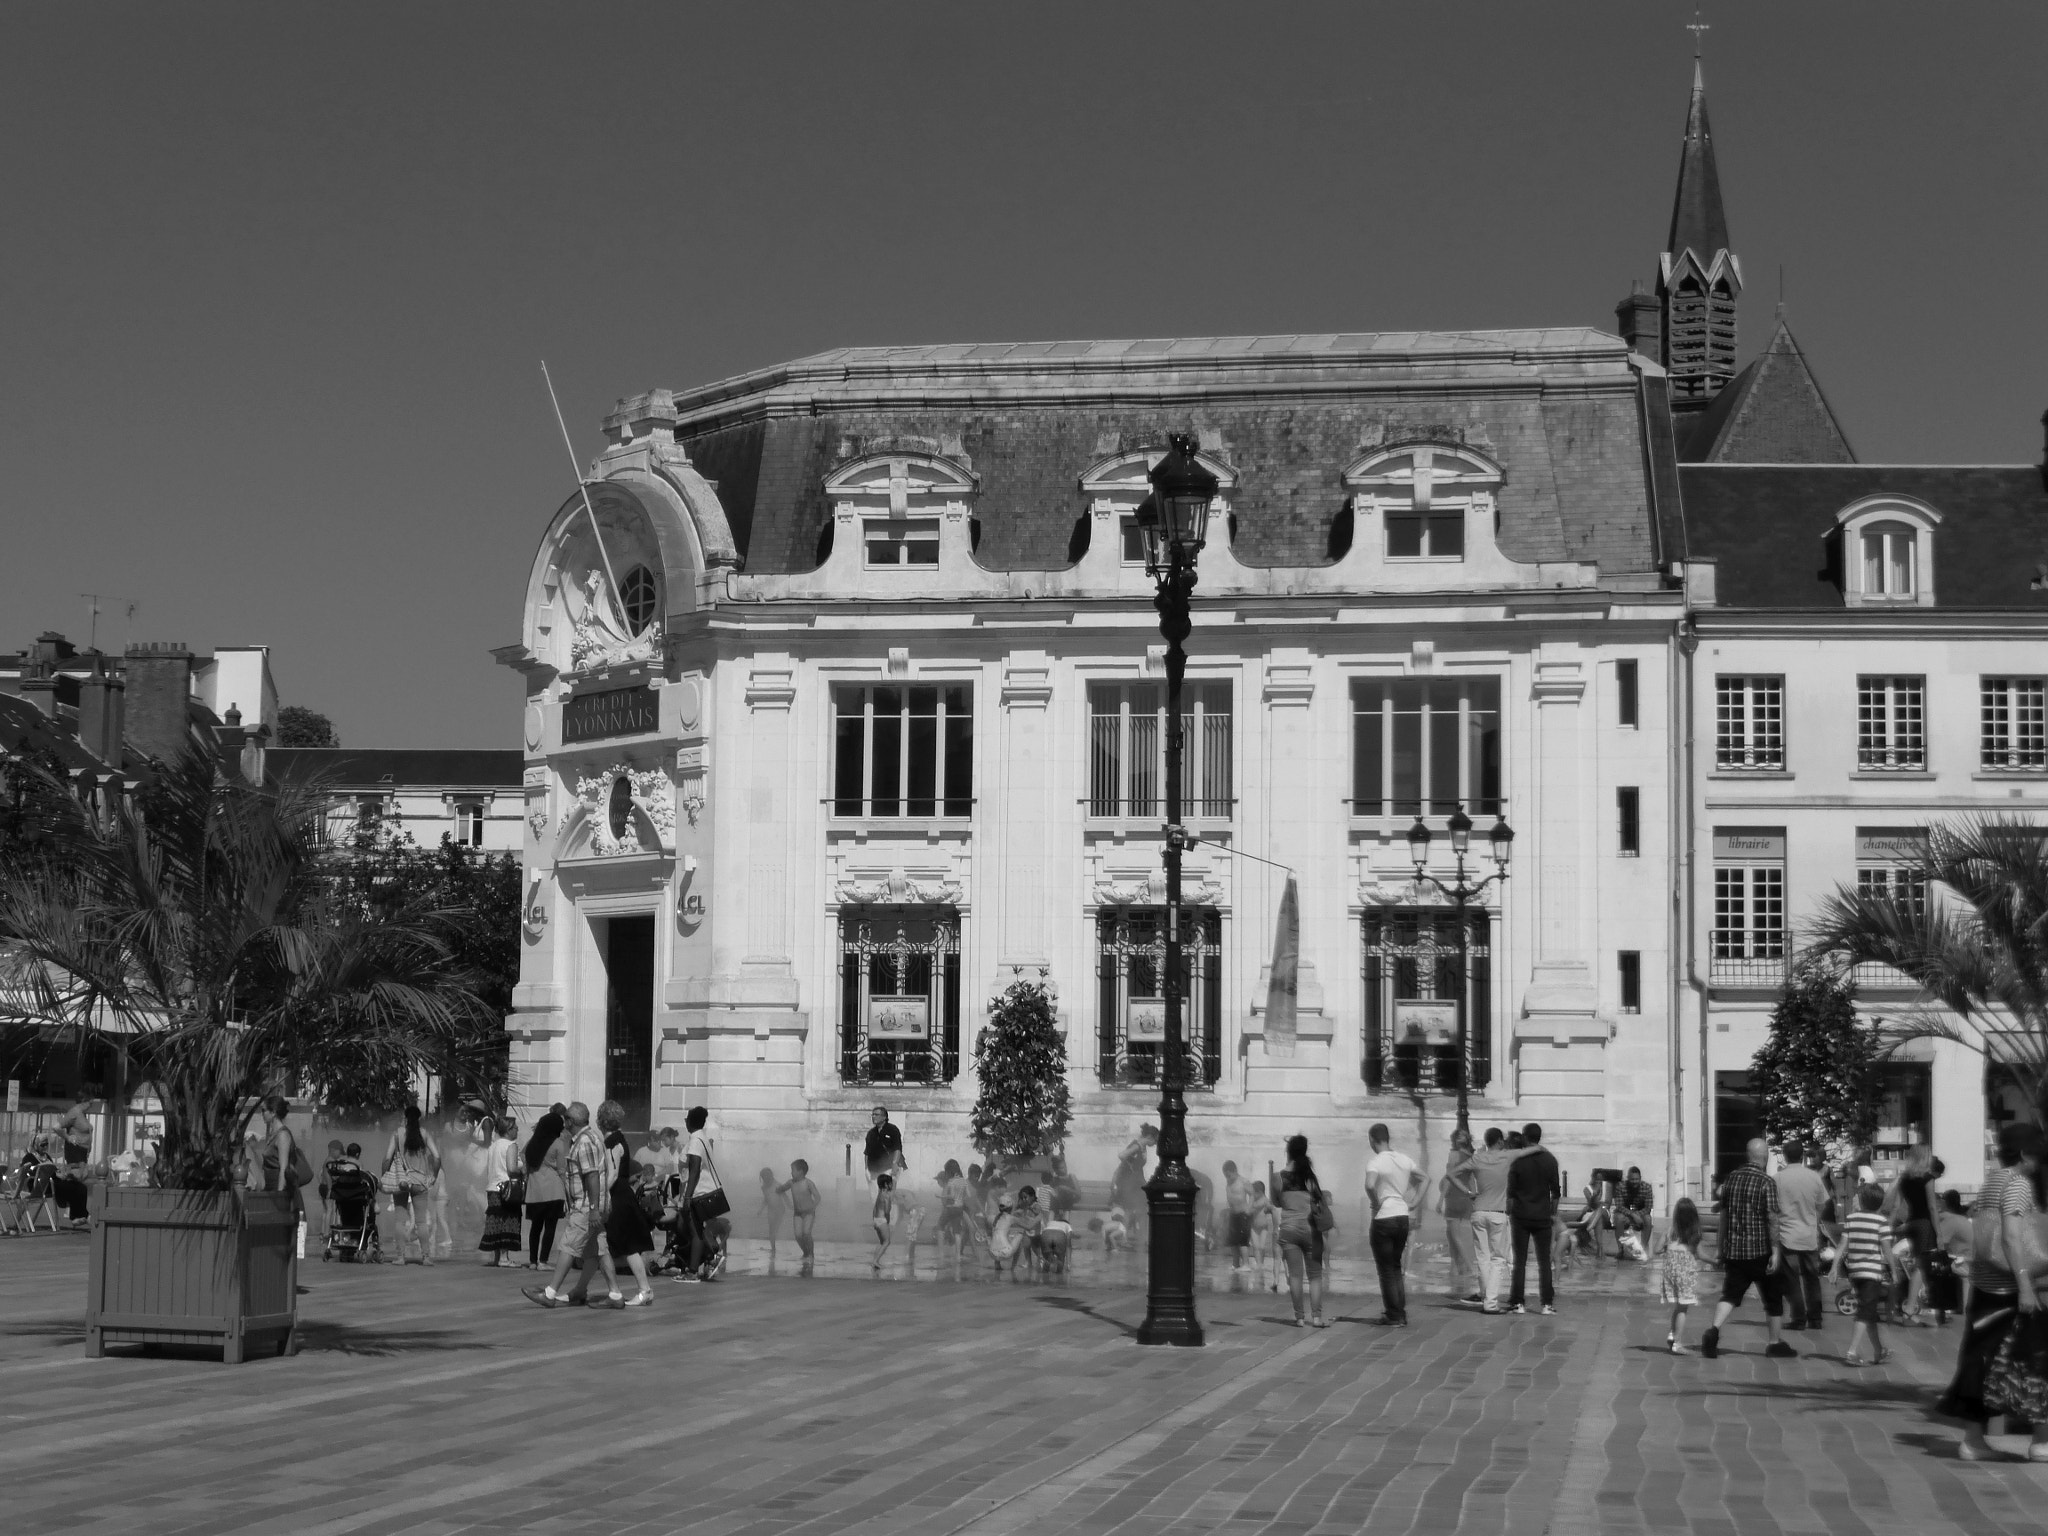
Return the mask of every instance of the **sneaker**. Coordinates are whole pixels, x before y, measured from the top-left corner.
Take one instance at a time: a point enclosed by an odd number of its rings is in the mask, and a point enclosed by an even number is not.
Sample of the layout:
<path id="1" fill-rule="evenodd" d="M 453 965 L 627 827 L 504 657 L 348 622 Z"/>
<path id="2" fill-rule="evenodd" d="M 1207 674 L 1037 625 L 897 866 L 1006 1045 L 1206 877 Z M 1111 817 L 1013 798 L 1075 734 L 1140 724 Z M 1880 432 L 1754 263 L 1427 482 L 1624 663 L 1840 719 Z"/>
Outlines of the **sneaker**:
<path id="1" fill-rule="evenodd" d="M 1399 1326 L 1402 1320 L 1394 1314 L 1384 1311 L 1376 1321 L 1377 1325 L 1386 1327 Z"/>
<path id="2" fill-rule="evenodd" d="M 1766 1356 L 1774 1358 L 1797 1358 L 1798 1353 L 1791 1345 L 1779 1340 L 1768 1344 L 1764 1352 Z"/>
<path id="3" fill-rule="evenodd" d="M 1541 1307 L 1541 1315 L 1548 1316 L 1552 1316 L 1556 1315 L 1556 1309 L 1554 1305 L 1546 1304 Z"/>
<path id="4" fill-rule="evenodd" d="M 723 1277 L 727 1269 L 728 1255 L 722 1250 L 717 1257 L 709 1273 L 706 1278 L 715 1280 Z"/>
<path id="5" fill-rule="evenodd" d="M 589 1306 L 589 1299 L 586 1292 L 577 1291 L 560 1298 L 562 1304 L 569 1306 Z"/>
<path id="6" fill-rule="evenodd" d="M 551 1295 L 546 1287 L 530 1286 L 522 1289 L 522 1294 L 526 1299 L 544 1307 L 552 1309 L 562 1304 L 561 1298 Z"/>
<path id="7" fill-rule="evenodd" d="M 612 1310 L 623 1310 L 628 1303 L 620 1292 L 613 1292 L 601 1301 L 591 1303 L 592 1306 Z"/>
<path id="8" fill-rule="evenodd" d="M 701 1283 L 700 1277 L 692 1271 L 685 1270 L 670 1277 L 679 1283 Z"/>
<path id="9" fill-rule="evenodd" d="M 1487 1315 L 1502 1315 L 1505 1309 L 1495 1304 L 1483 1304 L 1482 1309 L 1483 1313 Z"/>
<path id="10" fill-rule="evenodd" d="M 1484 1304 L 1484 1296 L 1480 1293 L 1475 1292 L 1467 1295 L 1462 1299 L 1469 1304 Z"/>
<path id="11" fill-rule="evenodd" d="M 1701 1340 L 1701 1353 L 1708 1359 L 1718 1358 L 1719 1328 L 1710 1326 L 1703 1334 Z"/>
<path id="12" fill-rule="evenodd" d="M 652 1305 L 655 1297 L 651 1291 L 643 1290 L 632 1297 L 625 1300 L 621 1305 L 625 1307 L 647 1307 Z"/>
<path id="13" fill-rule="evenodd" d="M 1524 1315 L 1526 1311 L 1525 1306 L 1521 1303 L 1513 1303 L 1506 1310 L 1509 1315 Z"/>

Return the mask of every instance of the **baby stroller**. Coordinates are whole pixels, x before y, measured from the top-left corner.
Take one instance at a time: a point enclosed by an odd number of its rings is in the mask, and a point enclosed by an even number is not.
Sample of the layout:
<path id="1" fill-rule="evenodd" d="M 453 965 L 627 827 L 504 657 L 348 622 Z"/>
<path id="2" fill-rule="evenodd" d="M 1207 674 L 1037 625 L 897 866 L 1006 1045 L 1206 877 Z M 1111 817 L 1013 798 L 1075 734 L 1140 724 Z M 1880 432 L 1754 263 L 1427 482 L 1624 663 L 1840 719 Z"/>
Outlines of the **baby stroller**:
<path id="1" fill-rule="evenodd" d="M 328 1204 L 328 1228 L 322 1256 L 324 1262 L 338 1257 L 346 1262 L 375 1263 L 381 1259 L 375 1212 L 379 1183 L 352 1160 L 331 1161 L 325 1169 Z"/>

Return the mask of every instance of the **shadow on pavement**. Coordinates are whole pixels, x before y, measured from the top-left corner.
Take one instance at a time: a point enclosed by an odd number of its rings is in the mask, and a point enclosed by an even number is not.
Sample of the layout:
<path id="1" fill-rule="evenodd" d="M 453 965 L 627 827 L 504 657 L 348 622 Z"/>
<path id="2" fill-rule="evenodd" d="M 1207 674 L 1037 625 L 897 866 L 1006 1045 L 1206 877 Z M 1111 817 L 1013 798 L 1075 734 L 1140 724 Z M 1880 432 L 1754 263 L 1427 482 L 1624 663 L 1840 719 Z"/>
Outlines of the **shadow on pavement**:
<path id="1" fill-rule="evenodd" d="M 1137 1327 L 1100 1311 L 1076 1296 L 1042 1294 L 1030 1298 L 1040 1304 L 1087 1316 L 1095 1320 L 1112 1326 L 1129 1338 L 1136 1339 Z"/>
<path id="2" fill-rule="evenodd" d="M 430 1329 L 399 1330 L 302 1319 L 297 1326 L 297 1346 L 300 1353 L 330 1352 L 367 1357 L 387 1357 L 412 1353 L 486 1351 L 493 1347 L 489 1341 L 452 1330 Z"/>

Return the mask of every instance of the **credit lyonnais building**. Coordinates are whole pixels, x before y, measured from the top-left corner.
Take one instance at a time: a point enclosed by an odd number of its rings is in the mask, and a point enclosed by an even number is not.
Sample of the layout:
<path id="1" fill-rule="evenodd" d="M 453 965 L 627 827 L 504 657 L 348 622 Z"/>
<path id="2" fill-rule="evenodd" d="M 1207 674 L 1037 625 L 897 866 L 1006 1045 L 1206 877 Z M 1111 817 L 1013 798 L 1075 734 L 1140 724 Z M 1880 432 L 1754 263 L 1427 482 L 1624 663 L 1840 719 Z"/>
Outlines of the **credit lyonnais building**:
<path id="1" fill-rule="evenodd" d="M 1156 1105 L 1160 1056 L 1164 690 L 1161 643 L 1134 515 L 1170 433 L 1189 433 L 1221 487 L 1200 566 L 1185 704 L 1193 1161 L 1258 1167 L 1300 1129 L 1336 1178 L 1353 1180 L 1375 1119 L 1437 1165 L 1462 1076 L 1479 1124 L 1538 1120 L 1569 1170 L 1640 1164 L 1664 1194 L 1698 1188 L 1755 1109 L 1745 1077 L 1805 905 L 1884 862 L 1932 814 L 2048 793 L 2037 561 L 2048 512 L 2039 469 L 1893 469 L 1857 464 L 1788 330 L 1736 373 L 1739 288 L 1696 81 L 1671 232 L 1654 290 L 1623 301 L 1618 336 L 1578 329 L 845 348 L 687 392 L 651 391 L 619 403 L 587 480 L 548 523 L 526 588 L 522 639 L 497 655 L 524 675 L 524 964 L 509 1027 L 524 1100 L 618 1098 L 636 1124 L 669 1124 L 705 1104 L 733 1169 L 808 1159 L 843 1174 L 875 1103 L 889 1105 L 920 1178 L 966 1154 L 987 998 L 1019 978 L 1055 987 L 1067 1039 L 1076 1171 L 1100 1178 Z M 1897 1114 L 1962 1170 L 1981 1163 L 1982 1064 L 1933 1054 L 1896 1074 Z M 1430 826 L 1430 873 L 1453 872 L 1446 822 L 1461 809 L 1475 821 L 1471 873 L 1496 819 L 1516 830 L 1511 876 L 1459 917 L 1415 872 L 1407 832 Z M 1263 1010 L 1281 888 L 1291 870 L 1301 893 L 1298 1044 L 1269 1051 Z M 1452 1024 L 1462 990 L 1471 1048 L 1461 1061 Z"/>

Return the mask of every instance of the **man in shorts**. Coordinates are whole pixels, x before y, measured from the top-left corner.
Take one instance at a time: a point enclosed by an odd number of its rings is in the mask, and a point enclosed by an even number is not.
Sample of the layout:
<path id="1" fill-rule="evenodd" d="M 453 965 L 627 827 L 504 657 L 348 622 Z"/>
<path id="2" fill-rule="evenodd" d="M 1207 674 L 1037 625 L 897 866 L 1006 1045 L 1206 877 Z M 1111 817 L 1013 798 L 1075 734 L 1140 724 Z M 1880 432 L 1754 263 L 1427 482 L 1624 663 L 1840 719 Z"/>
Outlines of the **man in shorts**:
<path id="1" fill-rule="evenodd" d="M 552 1282 L 544 1287 L 526 1287 L 522 1294 L 544 1307 L 585 1305 L 594 1267 L 601 1264 L 609 1293 L 602 1302 L 588 1304 L 623 1310 L 625 1303 L 605 1234 L 609 1190 L 606 1182 L 609 1166 L 604 1147 L 591 1127 L 588 1106 L 578 1101 L 567 1106 L 565 1132 L 570 1141 L 565 1167 L 566 1210 Z M 581 1258 L 583 1269 L 574 1289 L 565 1293 L 562 1289 L 574 1260 Z"/>
<path id="2" fill-rule="evenodd" d="M 1781 1211 L 1777 1184 L 1766 1171 L 1771 1154 L 1767 1141 L 1757 1137 L 1746 1144 L 1747 1162 L 1732 1173 L 1722 1188 L 1720 1249 L 1724 1270 L 1723 1290 L 1712 1325 L 1702 1334 L 1702 1354 L 1709 1359 L 1718 1355 L 1720 1329 L 1753 1283 L 1764 1305 L 1769 1342 L 1764 1354 L 1779 1358 L 1796 1357 L 1796 1352 L 1781 1337 L 1782 1285 Z"/>
<path id="3" fill-rule="evenodd" d="M 1230 1253 L 1232 1270 L 1241 1269 L 1252 1242 L 1252 1195 L 1250 1182 L 1242 1177 L 1234 1161 L 1227 1161 L 1222 1165 L 1226 1211 L 1225 1244 Z"/>

